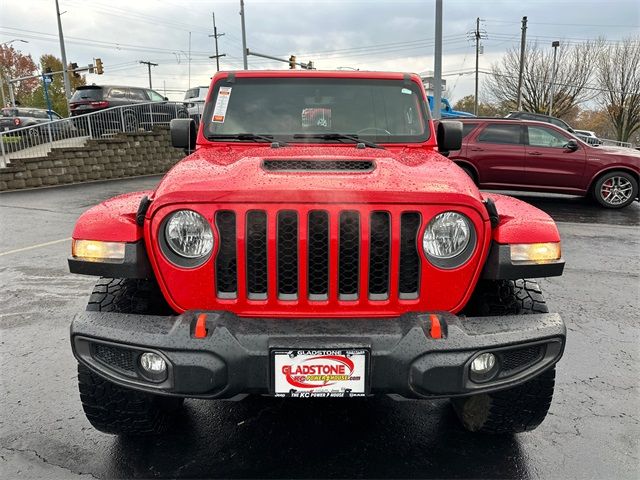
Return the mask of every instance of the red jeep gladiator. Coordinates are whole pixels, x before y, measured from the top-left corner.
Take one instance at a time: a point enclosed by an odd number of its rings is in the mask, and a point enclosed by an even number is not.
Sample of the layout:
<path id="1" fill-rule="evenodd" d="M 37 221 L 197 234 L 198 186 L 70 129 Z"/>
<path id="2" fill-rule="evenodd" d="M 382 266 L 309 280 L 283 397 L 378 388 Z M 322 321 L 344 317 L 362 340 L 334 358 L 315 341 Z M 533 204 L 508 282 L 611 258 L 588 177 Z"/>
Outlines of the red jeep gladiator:
<path id="1" fill-rule="evenodd" d="M 250 394 L 300 398 L 365 397 L 378 394 L 421 399 L 450 398 L 463 426 L 472 432 L 511 433 L 534 429 L 543 421 L 552 399 L 556 364 L 563 354 L 566 332 L 562 318 L 548 310 L 534 278 L 561 275 L 564 266 L 558 231 L 550 216 L 527 204 L 507 196 L 480 193 L 466 173 L 445 156 L 461 146 L 461 122 L 432 123 L 420 76 L 404 73 L 312 71 L 240 71 L 215 74 L 197 133 L 191 118 L 171 121 L 172 145 L 193 151 L 166 174 L 155 190 L 132 193 L 110 199 L 84 213 L 75 225 L 70 272 L 100 276 L 85 312 L 77 314 L 71 326 L 71 344 L 78 363 L 80 397 L 88 420 L 100 431 L 119 434 L 161 433 L 186 398 L 239 400 Z"/>

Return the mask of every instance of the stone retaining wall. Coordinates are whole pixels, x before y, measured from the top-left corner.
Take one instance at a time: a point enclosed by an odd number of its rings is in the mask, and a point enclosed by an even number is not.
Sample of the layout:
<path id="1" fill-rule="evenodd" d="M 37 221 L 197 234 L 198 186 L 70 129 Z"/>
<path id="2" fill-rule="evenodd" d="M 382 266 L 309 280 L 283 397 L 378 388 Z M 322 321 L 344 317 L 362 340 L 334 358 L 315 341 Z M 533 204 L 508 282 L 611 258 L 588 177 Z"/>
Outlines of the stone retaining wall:
<path id="1" fill-rule="evenodd" d="M 184 156 L 184 151 L 171 146 L 168 127 L 156 126 L 152 132 L 121 133 L 112 138 L 90 139 L 83 147 L 70 147 L 54 148 L 46 157 L 15 159 L 10 161 L 7 167 L 0 169 L 0 191 L 77 183 L 100 180 L 164 173 Z"/>

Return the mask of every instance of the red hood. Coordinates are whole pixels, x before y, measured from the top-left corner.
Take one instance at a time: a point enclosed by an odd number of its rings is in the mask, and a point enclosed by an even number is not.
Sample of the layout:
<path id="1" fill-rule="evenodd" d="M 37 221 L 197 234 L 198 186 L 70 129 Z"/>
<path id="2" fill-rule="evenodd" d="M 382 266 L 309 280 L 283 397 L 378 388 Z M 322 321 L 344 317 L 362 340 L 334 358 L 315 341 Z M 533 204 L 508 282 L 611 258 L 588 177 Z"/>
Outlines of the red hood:
<path id="1" fill-rule="evenodd" d="M 268 145 L 245 148 L 241 146 L 208 148 L 201 148 L 178 164 L 167 173 L 155 192 L 153 206 L 154 210 L 163 205 L 178 203 L 228 203 L 260 202 L 369 203 L 428 203 L 469 204 L 470 197 L 481 203 L 482 199 L 474 183 L 452 162 L 435 152 L 424 148 L 357 149 L 355 145 L 335 146 L 297 145 L 273 149 Z M 261 164 L 266 159 L 289 160 L 373 160 L 376 166 L 373 171 L 316 172 L 312 171 L 266 171 Z"/>

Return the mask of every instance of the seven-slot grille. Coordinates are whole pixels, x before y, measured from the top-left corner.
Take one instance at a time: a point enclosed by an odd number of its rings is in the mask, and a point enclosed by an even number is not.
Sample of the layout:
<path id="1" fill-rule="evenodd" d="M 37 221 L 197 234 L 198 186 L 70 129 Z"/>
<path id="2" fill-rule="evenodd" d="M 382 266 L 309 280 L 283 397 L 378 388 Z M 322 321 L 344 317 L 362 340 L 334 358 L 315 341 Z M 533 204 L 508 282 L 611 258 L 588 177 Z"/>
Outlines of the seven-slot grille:
<path id="1" fill-rule="evenodd" d="M 279 300 L 296 300 L 303 298 L 313 301 L 329 300 L 333 292 L 336 298 L 343 301 L 375 300 L 382 301 L 395 297 L 403 300 L 418 299 L 421 269 L 417 237 L 422 218 L 418 212 L 398 212 L 396 240 L 392 236 L 393 224 L 392 214 L 388 211 L 344 210 L 337 212 L 317 209 L 308 211 L 284 210 L 268 213 L 263 210 L 251 210 L 241 213 L 230 210 L 221 210 L 216 212 L 214 221 L 219 239 L 215 260 L 216 292 L 219 299 L 246 298 L 250 300 L 268 300 L 272 294 Z M 241 239 L 237 234 L 238 230 L 244 232 Z M 244 263 L 245 272 L 238 272 Z M 276 260 L 270 259 L 271 251 Z M 269 241 L 276 244 L 270 248 Z"/>

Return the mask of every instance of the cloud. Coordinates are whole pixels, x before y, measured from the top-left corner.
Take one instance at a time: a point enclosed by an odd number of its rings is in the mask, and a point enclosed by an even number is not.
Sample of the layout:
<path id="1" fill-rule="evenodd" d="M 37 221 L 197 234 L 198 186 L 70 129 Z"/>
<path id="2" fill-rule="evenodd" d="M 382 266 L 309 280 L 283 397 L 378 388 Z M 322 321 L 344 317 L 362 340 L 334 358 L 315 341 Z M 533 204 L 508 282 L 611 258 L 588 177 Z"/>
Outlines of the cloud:
<path id="1" fill-rule="evenodd" d="M 105 66 L 105 75 L 87 75 L 88 82 L 147 86 L 147 69 L 137 61 L 147 60 L 160 64 L 152 70 L 154 88 L 177 100 L 188 86 L 206 85 L 215 71 L 215 61 L 207 57 L 214 54 L 211 9 L 215 8 L 218 31 L 225 34 L 219 40 L 222 66 L 226 69 L 242 69 L 242 53 L 239 8 L 239 0 L 225 1 L 194 0 L 190 1 L 167 0 L 107 1 L 60 0 L 68 61 L 83 65 L 100 56 Z M 314 60 L 316 67 L 330 69 L 345 66 L 363 69 L 414 71 L 432 70 L 435 2 L 431 0 L 365 1 L 361 0 L 295 1 L 245 0 L 248 47 L 252 50 L 285 58 L 294 53 L 302 61 Z M 535 2 L 446 0 L 444 4 L 444 48 L 443 69 L 445 73 L 464 72 L 473 69 L 475 62 L 473 45 L 467 34 L 475 27 L 475 17 L 481 16 L 488 38 L 484 41 L 485 53 L 481 58 L 481 68 L 485 69 L 509 47 L 519 43 L 521 16 L 527 15 L 530 21 L 528 35 L 532 41 L 549 42 L 553 39 L 572 41 L 602 36 L 614 41 L 637 31 L 639 20 L 638 4 L 634 1 L 612 1 L 612 8 L 602 9 L 601 1 L 562 2 L 543 0 Z M 57 34 L 55 8 L 51 0 L 26 0 L 18 2 L 3 0 L 0 41 L 16 38 L 26 38 L 30 43 L 19 47 L 37 59 L 43 52 L 60 55 Z M 466 73 L 461 76 L 450 75 L 446 77 L 454 98 L 460 98 L 473 92 L 473 75 Z M 286 64 L 250 57 L 250 68 L 289 68 Z M 189 76 L 189 45 L 191 49 L 191 67 Z"/>

